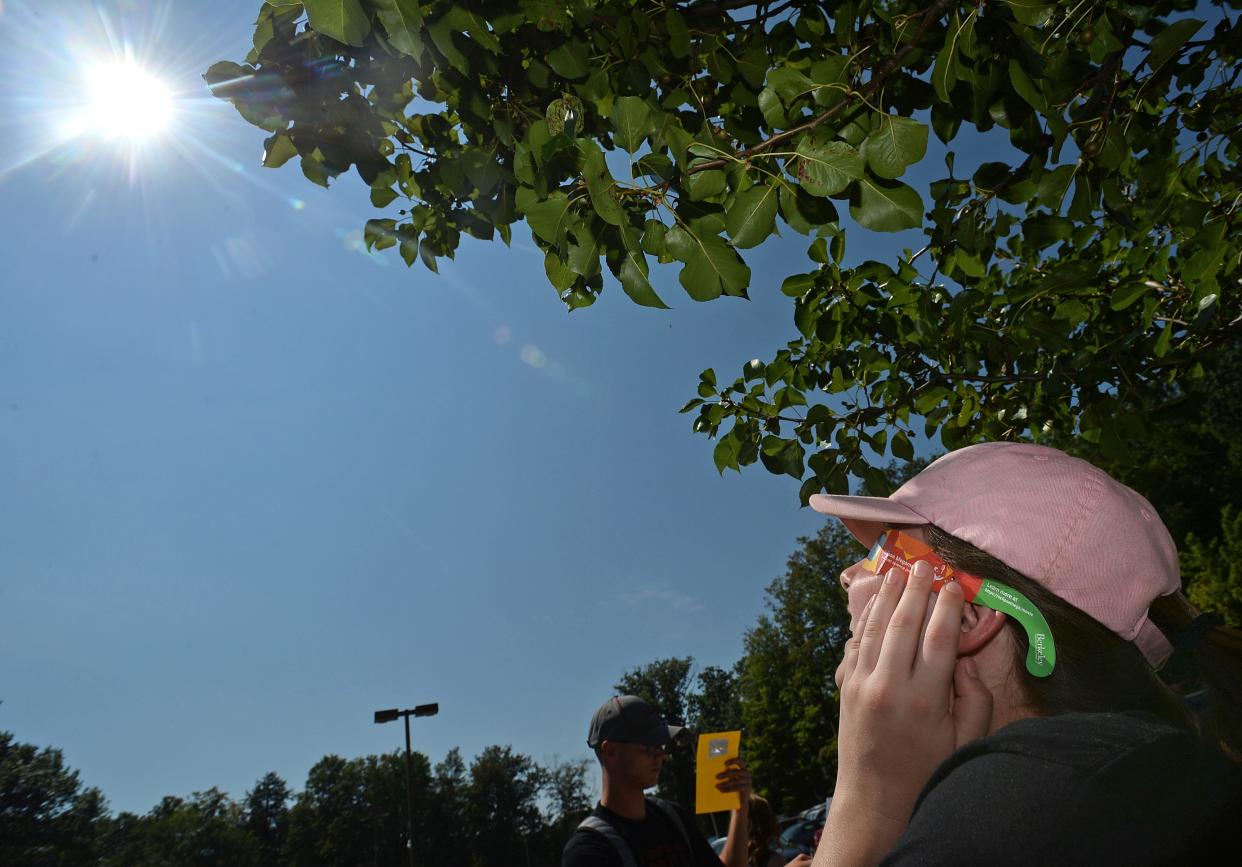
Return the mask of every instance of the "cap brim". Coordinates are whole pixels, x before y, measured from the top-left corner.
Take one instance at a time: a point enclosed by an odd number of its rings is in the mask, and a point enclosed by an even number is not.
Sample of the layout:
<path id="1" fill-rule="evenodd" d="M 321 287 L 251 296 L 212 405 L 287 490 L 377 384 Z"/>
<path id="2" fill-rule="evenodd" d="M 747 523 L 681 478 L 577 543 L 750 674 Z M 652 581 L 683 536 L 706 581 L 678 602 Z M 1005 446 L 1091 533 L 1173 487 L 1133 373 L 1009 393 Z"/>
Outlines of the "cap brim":
<path id="1" fill-rule="evenodd" d="M 870 547 L 888 525 L 916 525 L 928 523 L 927 519 L 907 507 L 887 498 L 858 496 L 817 494 L 810 497 L 809 504 L 815 511 L 838 518 L 855 537 L 866 547 Z"/>

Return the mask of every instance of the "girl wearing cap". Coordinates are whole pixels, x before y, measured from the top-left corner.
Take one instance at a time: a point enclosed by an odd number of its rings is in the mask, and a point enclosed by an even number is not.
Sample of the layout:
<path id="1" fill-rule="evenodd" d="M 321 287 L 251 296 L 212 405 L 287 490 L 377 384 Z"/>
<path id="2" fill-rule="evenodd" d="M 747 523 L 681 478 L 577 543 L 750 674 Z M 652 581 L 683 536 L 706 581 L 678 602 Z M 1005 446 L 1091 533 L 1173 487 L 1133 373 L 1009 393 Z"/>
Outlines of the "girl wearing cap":
<path id="1" fill-rule="evenodd" d="M 1242 758 L 1242 634 L 1196 611 L 1181 593 L 1175 546 L 1150 503 L 1097 468 L 1053 449 L 1025 444 L 987 442 L 941 457 L 888 498 L 813 496 L 812 507 L 840 519 L 864 545 L 895 551 L 893 539 L 928 546 L 944 563 L 915 562 L 911 570 L 877 568 L 875 559 L 848 568 L 839 579 L 848 594 L 853 633 L 837 675 L 841 696 L 837 783 L 829 820 L 813 863 L 818 867 L 859 864 L 1078 863 L 1152 864 L 1213 862 L 1242 852 L 1242 784 L 1236 762 Z M 1212 694 L 1212 707 L 1201 725 L 1154 673 L 1177 645 L 1193 651 Z"/>

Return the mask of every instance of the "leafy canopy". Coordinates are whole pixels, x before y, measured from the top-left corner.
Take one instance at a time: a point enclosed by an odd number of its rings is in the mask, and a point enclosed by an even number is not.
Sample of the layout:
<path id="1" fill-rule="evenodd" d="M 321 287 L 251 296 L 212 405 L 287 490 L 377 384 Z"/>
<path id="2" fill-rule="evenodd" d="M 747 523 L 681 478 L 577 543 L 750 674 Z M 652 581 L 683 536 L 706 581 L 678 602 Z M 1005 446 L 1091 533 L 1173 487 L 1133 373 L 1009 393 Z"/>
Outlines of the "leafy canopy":
<path id="1" fill-rule="evenodd" d="M 370 187 L 372 204 L 386 214 L 367 222 L 366 242 L 433 269 L 468 236 L 509 242 L 514 222 L 525 221 L 544 255 L 547 278 L 570 310 L 591 305 L 604 288 L 605 270 L 641 306 L 665 307 L 650 278 L 653 264 L 675 269 L 683 290 L 695 301 L 748 296 L 755 278 L 743 255 L 785 228 L 812 237 L 805 264 L 761 280 L 791 298 L 791 340 L 729 382 L 707 369 L 684 412 L 696 412 L 694 430 L 717 440 L 713 457 L 721 472 L 755 463 L 802 480 L 802 500 L 817 490 L 845 491 L 851 475 L 876 478 L 867 456 L 909 458 L 918 429 L 951 448 L 974 440 L 1023 437 L 1060 444 L 1076 438 L 1103 456 L 1123 461 L 1151 403 L 1204 372 L 1213 348 L 1239 333 L 1239 29 L 1227 14 L 1240 0 L 1135 2 L 1059 0 L 861 0 L 756 2 L 691 0 L 304 0 L 261 7 L 246 63 L 218 62 L 204 76 L 247 120 L 268 132 L 264 163 L 275 168 L 297 156 L 307 179 L 322 185 L 352 167 Z M 842 214 L 865 232 L 922 231 L 922 248 L 847 267 Z M 979 150 L 982 141 L 1000 156 L 965 174 L 955 173 L 953 148 Z M 902 179 L 937 172 L 927 155 L 932 134 L 949 150 L 944 177 L 914 186 Z"/>

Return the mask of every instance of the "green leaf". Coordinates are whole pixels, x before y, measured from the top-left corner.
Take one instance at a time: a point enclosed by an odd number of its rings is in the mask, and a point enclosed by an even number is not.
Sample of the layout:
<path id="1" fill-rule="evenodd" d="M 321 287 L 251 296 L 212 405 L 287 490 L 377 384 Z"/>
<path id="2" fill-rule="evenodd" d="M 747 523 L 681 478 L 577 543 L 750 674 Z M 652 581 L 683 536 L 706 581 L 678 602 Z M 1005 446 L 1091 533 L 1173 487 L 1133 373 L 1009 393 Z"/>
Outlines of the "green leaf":
<path id="1" fill-rule="evenodd" d="M 724 171 L 717 169 L 710 169 L 691 174 L 686 184 L 687 191 L 691 200 L 700 201 L 720 196 L 726 189 L 726 177 Z"/>
<path id="2" fill-rule="evenodd" d="M 407 225 L 398 226 L 399 252 L 408 269 L 412 266 L 418 255 L 418 234 L 414 227 Z"/>
<path id="3" fill-rule="evenodd" d="M 935 93 L 943 103 L 949 103 L 951 93 L 957 82 L 956 42 L 952 39 L 948 39 L 943 45 L 936 57 L 932 75 L 932 82 Z"/>
<path id="4" fill-rule="evenodd" d="M 545 59 L 548 64 L 560 77 L 571 80 L 585 78 L 590 70 L 587 50 L 583 43 L 574 41 L 561 44 L 546 55 Z"/>
<path id="5" fill-rule="evenodd" d="M 309 20 L 309 25 L 314 31 L 342 43 L 356 47 L 362 47 L 367 36 L 370 32 L 370 18 L 361 6 L 359 0 L 304 0 L 304 4 Z"/>
<path id="6" fill-rule="evenodd" d="M 270 168 L 276 168 L 281 166 L 298 153 L 290 138 L 286 135 L 277 133 L 268 138 L 265 142 L 263 165 Z"/>
<path id="7" fill-rule="evenodd" d="M 631 96 L 625 96 L 617 99 L 614 103 L 610 118 L 615 133 L 614 137 L 617 143 L 629 153 L 634 153 L 639 150 L 646 136 L 653 132 L 654 127 L 651 109 L 642 98 Z"/>
<path id="8" fill-rule="evenodd" d="M 564 133 L 572 138 L 575 134 L 577 129 L 581 124 L 583 116 L 583 105 L 579 97 L 567 94 L 561 98 L 554 100 L 549 104 L 545 114 L 547 131 L 552 136 L 558 136 Z"/>
<path id="9" fill-rule="evenodd" d="M 1164 357 L 1168 352 L 1173 330 L 1173 325 L 1167 322 L 1161 330 L 1153 349 L 1154 354 L 1158 358 Z"/>
<path id="10" fill-rule="evenodd" d="M 908 438 L 907 434 L 899 429 L 893 432 L 890 444 L 890 449 L 893 456 L 901 460 L 909 461 L 913 459 L 914 455 L 914 449 Z"/>
<path id="11" fill-rule="evenodd" d="M 396 230 L 396 221 L 392 219 L 371 219 L 366 222 L 364 229 L 364 243 L 368 250 L 376 249 L 381 250 L 396 245 L 397 241 Z"/>
<path id="12" fill-rule="evenodd" d="M 1182 46 L 1203 26 L 1204 21 L 1189 18 L 1176 21 L 1170 24 L 1153 37 L 1150 42 L 1150 50 L 1148 58 L 1148 65 L 1153 72 L 1159 69 L 1181 50 Z"/>
<path id="13" fill-rule="evenodd" d="M 560 292 L 570 289 L 574 284 L 579 276 L 572 268 L 553 251 L 548 251 L 545 256 L 545 272 L 551 285 Z"/>
<path id="14" fill-rule="evenodd" d="M 809 193 L 819 196 L 831 196 L 840 193 L 852 181 L 863 177 L 864 171 L 863 157 L 852 146 L 840 141 L 831 141 L 824 144 L 815 144 L 810 136 L 805 136 L 796 148 L 797 160 L 796 176 L 803 188 Z"/>
<path id="15" fill-rule="evenodd" d="M 816 273 L 808 273 L 806 274 L 798 274 L 788 277 L 782 282 L 781 289 L 782 294 L 790 297 L 799 298 L 806 294 L 810 289 L 814 288 L 816 281 Z"/>
<path id="16" fill-rule="evenodd" d="M 674 57 L 688 57 L 691 52 L 691 31 L 686 25 L 686 21 L 676 9 L 669 9 L 664 18 L 664 30 L 668 30 L 668 49 Z"/>
<path id="17" fill-rule="evenodd" d="M 389 187 L 371 187 L 370 199 L 374 207 L 379 208 L 385 208 L 395 200 L 399 195 Z"/>
<path id="18" fill-rule="evenodd" d="M 781 216 L 790 227 L 803 234 L 810 234 L 839 221 L 839 216 L 833 204 L 830 200 L 812 195 L 800 184 L 795 186 L 782 185 L 779 196 Z"/>
<path id="19" fill-rule="evenodd" d="M 555 190 L 546 200 L 535 202 L 524 209 L 528 224 L 535 235 L 551 245 L 559 244 L 566 231 L 566 220 L 570 205 L 570 201 L 564 193 Z"/>
<path id="20" fill-rule="evenodd" d="M 718 472 L 722 475 L 725 469 L 730 468 L 740 471 L 738 460 L 741 444 L 731 431 L 722 436 L 714 450 L 713 457 Z"/>
<path id="21" fill-rule="evenodd" d="M 750 281 L 751 272 L 732 247 L 717 235 L 698 236 L 679 225 L 670 230 L 666 236 L 666 245 L 671 254 L 684 264 L 678 280 L 693 299 L 699 301 L 713 300 L 723 294 L 744 297 Z"/>
<path id="22" fill-rule="evenodd" d="M 424 50 L 424 45 L 421 34 L 423 23 L 419 0 L 368 0 L 370 6 L 376 10 L 378 19 L 383 26 L 390 42 L 397 50 L 417 60 L 421 60 Z"/>
<path id="23" fill-rule="evenodd" d="M 575 221 L 569 228 L 570 241 L 567 260 L 570 268 L 583 277 L 592 278 L 600 272 L 600 257 L 602 245 L 602 239 L 596 231 L 598 224 L 593 220 L 587 221 Z"/>
<path id="24" fill-rule="evenodd" d="M 682 15 L 675 8 L 669 10 L 665 16 L 665 25 L 669 39 L 669 49 L 673 56 L 679 58 L 686 57 L 690 54 L 691 46 L 689 30 Z"/>
<path id="25" fill-rule="evenodd" d="M 1135 280 L 1135 282 L 1118 286 L 1111 295 L 1109 304 L 1112 310 L 1119 311 L 1128 308 L 1150 291 L 1145 282 Z"/>
<path id="26" fill-rule="evenodd" d="M 862 154 L 871 170 L 880 178 L 893 179 L 900 177 L 908 166 L 918 162 L 926 153 L 928 138 L 928 126 L 909 118 L 891 115 L 883 115 L 877 128 L 863 141 Z"/>
<path id="27" fill-rule="evenodd" d="M 737 66 L 738 70 L 749 85 L 757 90 L 762 87 L 768 70 L 770 66 L 770 61 L 762 40 L 755 39 L 737 60 Z"/>
<path id="28" fill-rule="evenodd" d="M 1036 110 L 1042 114 L 1048 114 L 1047 102 L 1042 93 L 1023 68 L 1021 64 L 1016 58 L 1011 58 L 1008 65 L 1010 81 L 1018 95 Z"/>
<path id="29" fill-rule="evenodd" d="M 882 183 L 870 178 L 863 178 L 859 183 L 858 204 L 851 203 L 850 214 L 861 225 L 873 231 L 894 232 L 921 226 L 923 213 L 923 202 L 918 192 L 904 183 Z"/>
<path id="30" fill-rule="evenodd" d="M 618 226 L 622 225 L 626 220 L 624 211 L 617 198 L 617 186 L 607 166 L 604 154 L 597 143 L 589 139 L 580 139 L 577 144 L 584 160 L 582 169 L 591 202 L 597 214 L 607 223 Z"/>
<path id="31" fill-rule="evenodd" d="M 1066 192 L 1074 176 L 1076 167 L 1070 164 L 1060 166 L 1045 173 L 1040 179 L 1037 191 L 1038 203 L 1055 211 L 1059 211 Z"/>
<path id="32" fill-rule="evenodd" d="M 658 309 L 669 309 L 655 291 L 648 277 L 648 266 L 642 254 L 626 251 L 619 273 L 619 279 L 626 294 L 637 304 Z"/>
<path id="33" fill-rule="evenodd" d="M 462 5 L 453 5 L 445 12 L 444 19 L 454 30 L 465 33 L 475 42 L 494 54 L 499 54 L 501 47 L 499 41 L 480 15 L 469 10 Z"/>
<path id="34" fill-rule="evenodd" d="M 1037 27 L 1042 26 L 1047 22 L 1053 11 L 1053 7 L 1042 0 L 1003 0 L 1012 12 L 1016 20 L 1025 25 Z"/>
<path id="35" fill-rule="evenodd" d="M 453 36 L 454 30 L 446 15 L 428 25 L 427 30 L 436 48 L 449 62 L 452 67 L 464 75 L 468 75 L 470 71 L 469 61 L 456 45 Z M 428 263 L 428 257 L 424 256 L 424 263 Z M 433 270 L 432 264 L 427 266 Z M 434 258 L 430 260 L 434 265 Z"/>
<path id="36" fill-rule="evenodd" d="M 789 105 L 801 97 L 810 95 L 816 88 L 816 84 L 801 71 L 787 67 L 779 67 L 769 70 L 767 77 L 767 86 L 773 90 L 785 105 Z"/>
<path id="37" fill-rule="evenodd" d="M 734 246 L 745 249 L 757 246 L 769 237 L 774 231 L 778 200 L 778 187 L 762 184 L 758 184 L 737 195 L 725 215 L 727 231 Z"/>
<path id="38" fill-rule="evenodd" d="M 477 148 L 467 148 L 462 151 L 459 162 L 463 172 L 480 195 L 489 196 L 503 177 L 501 168 L 490 151 Z"/>
<path id="39" fill-rule="evenodd" d="M 241 65 L 230 61 L 220 61 L 210 66 L 203 75 L 204 80 L 213 92 L 220 90 L 222 96 L 227 96 L 229 86 L 253 78 L 255 68 Z"/>
<path id="40" fill-rule="evenodd" d="M 648 254 L 659 257 L 665 256 L 667 250 L 666 243 L 667 227 L 657 219 L 649 219 L 644 224 L 640 242 L 641 249 Z"/>

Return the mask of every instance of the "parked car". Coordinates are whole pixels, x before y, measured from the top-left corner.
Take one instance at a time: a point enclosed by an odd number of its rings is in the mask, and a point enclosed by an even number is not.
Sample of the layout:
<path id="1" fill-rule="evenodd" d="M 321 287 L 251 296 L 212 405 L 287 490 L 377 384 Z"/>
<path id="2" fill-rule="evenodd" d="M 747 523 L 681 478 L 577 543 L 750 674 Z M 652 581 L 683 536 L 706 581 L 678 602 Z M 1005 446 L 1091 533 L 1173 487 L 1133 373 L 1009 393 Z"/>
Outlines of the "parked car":
<path id="1" fill-rule="evenodd" d="M 783 850 L 788 851 L 790 859 L 800 853 L 813 854 L 817 845 L 819 836 L 825 824 L 831 801 L 830 797 L 823 803 L 815 805 L 782 822 L 780 845 Z"/>
<path id="2" fill-rule="evenodd" d="M 782 845 L 778 845 L 773 851 L 781 856 L 787 861 L 791 860 L 801 853 L 805 850 L 786 847 Z M 722 854 L 724 845 L 727 839 L 726 835 L 712 839 L 710 842 L 713 850 L 718 856 Z"/>

